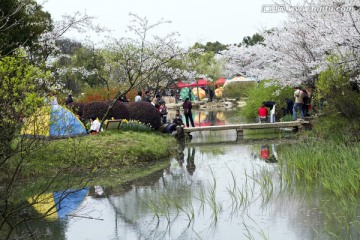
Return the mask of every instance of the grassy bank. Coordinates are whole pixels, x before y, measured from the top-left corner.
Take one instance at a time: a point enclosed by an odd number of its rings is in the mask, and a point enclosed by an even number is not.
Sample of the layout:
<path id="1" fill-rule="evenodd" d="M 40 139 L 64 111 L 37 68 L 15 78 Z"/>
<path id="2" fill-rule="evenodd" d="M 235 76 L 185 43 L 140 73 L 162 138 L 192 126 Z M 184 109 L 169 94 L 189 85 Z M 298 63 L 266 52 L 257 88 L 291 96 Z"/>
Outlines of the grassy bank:
<path id="1" fill-rule="evenodd" d="M 26 157 L 26 166 L 22 173 L 23 177 L 53 176 L 59 172 L 78 173 L 96 172 L 101 170 L 118 171 L 115 169 L 124 168 L 130 165 L 139 165 L 166 158 L 172 154 L 176 146 L 176 142 L 174 138 L 168 135 L 153 133 L 131 132 L 112 132 L 110 131 L 105 133 L 76 138 L 48 141 L 42 142 L 42 147 L 38 150 Z"/>

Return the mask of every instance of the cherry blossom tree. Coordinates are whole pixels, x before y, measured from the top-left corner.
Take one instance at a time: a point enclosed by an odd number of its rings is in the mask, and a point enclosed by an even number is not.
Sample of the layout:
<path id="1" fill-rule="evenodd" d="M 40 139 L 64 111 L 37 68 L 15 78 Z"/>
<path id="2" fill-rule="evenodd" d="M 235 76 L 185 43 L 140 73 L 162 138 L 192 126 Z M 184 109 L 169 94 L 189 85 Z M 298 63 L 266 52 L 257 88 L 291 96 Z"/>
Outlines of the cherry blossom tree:
<path id="1" fill-rule="evenodd" d="M 332 55 L 339 56 L 338 64 L 345 64 L 347 69 L 352 72 L 352 81 L 357 80 L 359 75 L 360 47 L 360 22 L 359 5 L 358 1 L 352 0 L 347 1 L 331 0 L 323 0 L 305 1 L 301 4 L 293 6 L 290 1 L 284 0 L 279 3 L 279 7 L 285 7 L 287 16 L 287 20 L 282 25 L 270 30 L 264 31 L 260 34 L 264 37 L 263 45 L 256 45 L 248 47 L 230 47 L 228 51 L 223 51 L 218 58 L 226 62 L 224 69 L 228 74 L 232 73 L 245 72 L 250 75 L 255 75 L 262 79 L 272 79 L 280 81 L 283 85 L 294 85 L 305 83 L 314 86 L 320 72 L 327 68 L 327 58 Z"/>
<path id="2" fill-rule="evenodd" d="M 180 43 L 177 39 L 179 35 L 178 33 L 170 33 L 164 36 L 151 35 L 151 30 L 163 24 L 170 22 L 161 20 L 153 24 L 149 22 L 147 18 L 142 18 L 134 14 L 130 14 L 132 19 L 128 28 L 128 32 L 134 36 L 117 39 L 111 38 L 105 49 L 108 53 L 107 64 L 105 67 L 106 71 L 102 74 L 102 78 L 109 82 L 113 79 L 116 79 L 117 83 L 123 86 L 123 90 L 118 93 L 110 105 L 108 110 L 102 121 L 103 123 L 109 111 L 118 100 L 131 90 L 137 88 L 142 88 L 157 83 L 166 84 L 161 82 L 165 80 L 163 76 L 169 79 L 173 79 L 192 74 L 188 71 L 183 71 L 179 68 L 172 68 L 171 63 L 175 61 L 180 61 L 186 58 L 187 54 L 187 50 L 180 47 Z"/>

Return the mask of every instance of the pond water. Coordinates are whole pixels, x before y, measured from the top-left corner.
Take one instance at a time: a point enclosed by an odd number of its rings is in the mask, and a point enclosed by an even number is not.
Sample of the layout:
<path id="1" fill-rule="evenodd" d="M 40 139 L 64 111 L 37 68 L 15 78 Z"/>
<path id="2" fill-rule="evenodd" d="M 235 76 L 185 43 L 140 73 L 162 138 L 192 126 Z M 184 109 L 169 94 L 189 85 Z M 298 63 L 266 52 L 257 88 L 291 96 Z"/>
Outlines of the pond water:
<path id="1" fill-rule="evenodd" d="M 79 194 L 71 204 L 76 205 L 70 214 L 52 222 L 47 218 L 31 227 L 37 228 L 43 239 L 90 239 L 118 240 L 123 239 L 282 239 L 330 239 L 324 232 L 324 216 L 316 207 L 315 203 L 309 202 L 304 195 L 283 191 L 277 173 L 277 148 L 281 141 L 274 139 L 255 141 L 236 141 L 236 132 L 224 131 L 208 133 L 194 133 L 192 141 L 185 145 L 180 145 L 177 154 L 169 160 L 169 166 L 144 178 L 119 186 L 104 187 L 100 186 L 92 186 L 85 189 L 86 195 Z M 204 113 L 205 120 L 215 116 L 213 123 L 227 124 L 241 121 L 230 112 Z M 280 134 L 272 131 L 271 136 Z M 282 136 L 290 136 L 286 131 Z"/>

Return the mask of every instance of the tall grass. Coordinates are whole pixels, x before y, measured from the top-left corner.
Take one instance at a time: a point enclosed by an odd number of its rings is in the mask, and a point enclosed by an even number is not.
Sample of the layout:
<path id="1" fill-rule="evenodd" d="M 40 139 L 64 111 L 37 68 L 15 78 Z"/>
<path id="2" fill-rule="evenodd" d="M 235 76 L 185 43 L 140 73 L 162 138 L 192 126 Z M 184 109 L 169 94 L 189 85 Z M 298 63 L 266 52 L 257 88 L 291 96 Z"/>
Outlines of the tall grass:
<path id="1" fill-rule="evenodd" d="M 330 141 L 326 142 L 312 140 L 312 141 L 290 146 L 284 146 L 281 152 L 279 163 L 284 180 L 291 183 L 300 182 L 312 185 L 318 185 L 321 189 L 338 197 L 342 197 L 347 196 L 353 199 L 360 193 L 360 144 L 349 145 L 345 142 Z"/>
<path id="2" fill-rule="evenodd" d="M 256 180 L 262 189 L 263 204 L 267 204 L 267 199 L 273 195 L 274 185 L 279 192 L 285 192 L 289 193 L 294 192 L 306 196 L 307 202 L 316 204 L 317 208 L 316 213 L 321 216 L 319 221 L 321 221 L 323 225 L 322 233 L 326 234 L 332 239 L 360 239 L 360 200 L 359 196 L 360 190 L 360 143 L 351 141 L 343 136 L 340 138 L 336 138 L 331 141 L 327 141 L 308 139 L 300 143 L 289 145 L 283 145 L 278 148 L 279 162 L 276 172 L 280 181 L 275 184 L 275 180 L 270 174 L 262 173 L 262 179 Z"/>

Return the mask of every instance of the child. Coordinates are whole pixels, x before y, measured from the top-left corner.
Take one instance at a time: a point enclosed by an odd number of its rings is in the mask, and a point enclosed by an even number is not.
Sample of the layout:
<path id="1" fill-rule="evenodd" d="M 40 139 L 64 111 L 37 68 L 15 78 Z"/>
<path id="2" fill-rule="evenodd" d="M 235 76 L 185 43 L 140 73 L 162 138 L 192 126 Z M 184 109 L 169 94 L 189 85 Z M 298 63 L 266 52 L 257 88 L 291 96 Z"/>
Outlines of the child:
<path id="1" fill-rule="evenodd" d="M 94 117 L 90 117 L 90 121 L 91 125 L 90 130 L 90 134 L 95 134 L 99 132 L 100 130 L 100 122 Z"/>

